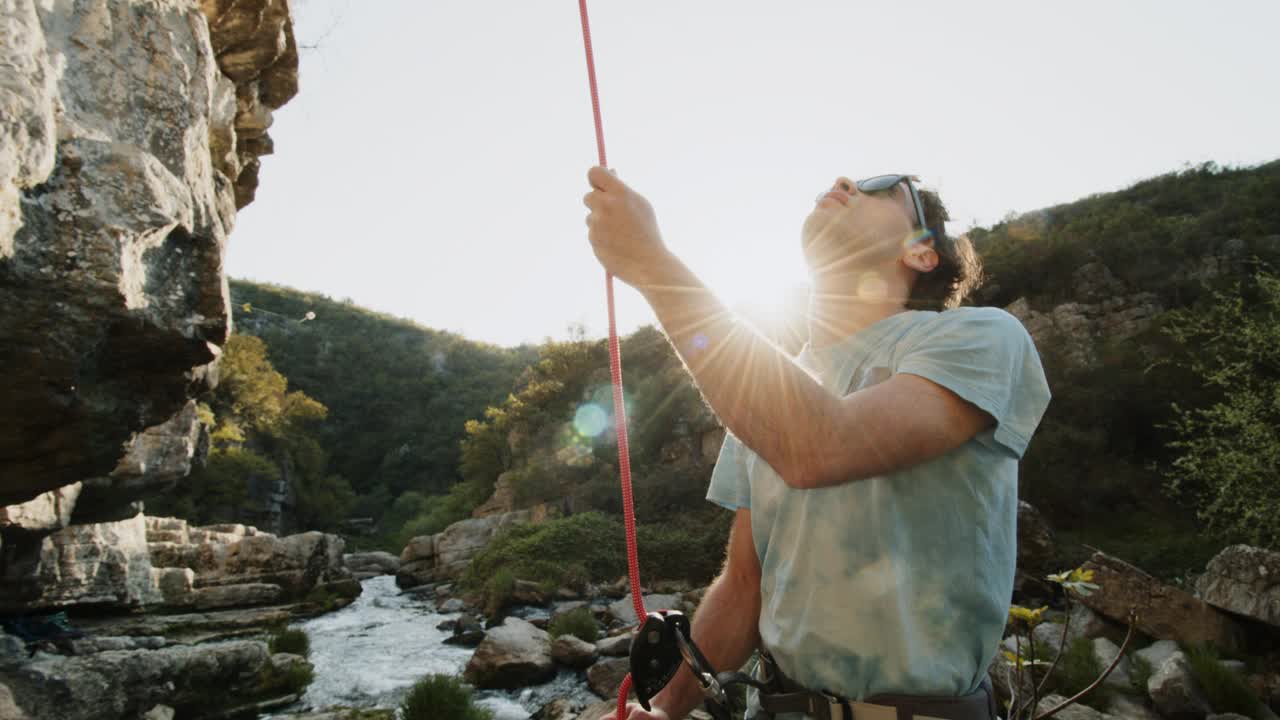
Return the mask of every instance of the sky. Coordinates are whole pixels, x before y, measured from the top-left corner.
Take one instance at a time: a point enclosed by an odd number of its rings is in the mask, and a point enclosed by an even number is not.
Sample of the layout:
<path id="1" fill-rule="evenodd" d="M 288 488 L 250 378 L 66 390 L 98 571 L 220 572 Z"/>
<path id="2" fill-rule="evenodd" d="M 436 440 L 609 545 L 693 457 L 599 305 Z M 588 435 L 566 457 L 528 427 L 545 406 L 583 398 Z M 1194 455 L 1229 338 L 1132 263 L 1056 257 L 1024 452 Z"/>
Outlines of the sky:
<path id="1" fill-rule="evenodd" d="M 839 177 L 911 172 L 942 194 L 957 230 L 1127 186 L 1141 179 L 1205 162 L 1249 166 L 1280 157 L 1280 96 L 1274 45 L 1280 2 L 1257 1 L 887 2 L 806 0 L 588 0 L 609 165 L 655 207 L 665 243 L 730 305 L 769 306 L 806 280 L 798 233 L 818 194 Z M 585 173 L 597 160 L 578 5 L 571 0 L 293 0 L 300 54 L 300 94 L 273 115 L 274 155 L 263 157 L 257 200 L 240 212 L 227 252 L 229 275 L 320 293 L 484 342 L 507 346 L 569 336 L 572 325 L 597 338 L 607 332 L 603 273 L 586 239 Z M 618 329 L 624 333 L 656 320 L 638 292 L 618 284 Z"/>

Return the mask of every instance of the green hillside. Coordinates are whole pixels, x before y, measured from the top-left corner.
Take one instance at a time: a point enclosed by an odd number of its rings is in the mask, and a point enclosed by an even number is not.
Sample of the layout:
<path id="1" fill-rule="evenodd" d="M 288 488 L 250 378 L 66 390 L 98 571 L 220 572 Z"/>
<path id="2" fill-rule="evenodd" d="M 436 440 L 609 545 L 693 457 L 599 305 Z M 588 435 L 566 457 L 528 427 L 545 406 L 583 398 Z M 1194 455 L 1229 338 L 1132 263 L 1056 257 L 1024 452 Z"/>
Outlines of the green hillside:
<path id="1" fill-rule="evenodd" d="M 537 355 L 535 347 L 502 348 L 472 341 L 456 334 L 424 328 L 413 323 L 319 295 L 271 285 L 231 281 L 235 332 L 257 336 L 266 343 L 271 364 L 288 378 L 290 388 L 304 392 L 329 408 L 329 416 L 316 433 L 330 456 L 331 471 L 347 479 L 359 499 L 349 514 L 379 519 L 396 498 L 408 491 L 427 494 L 447 492 L 458 480 L 459 446 L 466 420 L 482 417 L 485 407 L 500 403 L 513 388 L 516 378 Z"/>
<path id="2" fill-rule="evenodd" d="M 1137 333 L 1080 338 L 1050 333 L 1037 339 L 1055 398 L 1021 466 L 1021 495 L 1041 508 L 1067 540 L 1102 547 L 1165 577 L 1180 577 L 1232 539 L 1274 545 L 1280 540 L 1280 475 L 1280 444 L 1273 431 L 1280 418 L 1280 286 L 1273 271 L 1280 263 L 1280 161 L 1253 168 L 1197 167 L 1140 182 L 1131 188 L 1021 215 L 970 233 L 985 262 L 988 282 L 974 300 L 980 305 L 1017 306 L 1042 319 L 1087 312 L 1105 321 L 1137 302 L 1147 314 Z M 314 471 L 292 474 L 324 496 L 306 513 L 311 517 L 371 517 L 377 521 L 378 537 L 360 541 L 393 549 L 412 535 L 437 532 L 489 500 L 498 486 L 508 506 L 550 501 L 578 515 L 595 511 L 576 532 L 615 531 L 621 508 L 605 342 L 579 339 L 511 349 L 488 346 L 326 298 L 285 288 L 233 281 L 236 331 L 261 338 L 268 363 L 239 363 L 263 380 L 230 384 L 232 388 L 269 387 L 287 409 L 285 387 L 266 371 L 281 373 L 307 413 L 285 416 L 240 447 L 221 423 L 224 457 L 215 469 L 223 475 L 246 463 L 242 448 L 274 457 L 284 478 L 296 464 Z M 638 513 L 650 544 L 662 547 L 665 575 L 696 577 L 715 571 L 728 515 L 703 501 L 715 423 L 660 332 L 645 327 L 622 340 Z M 249 424 L 243 402 L 230 394 L 210 406 L 239 425 Z M 545 567 L 547 558 L 523 558 L 530 567 Z"/>

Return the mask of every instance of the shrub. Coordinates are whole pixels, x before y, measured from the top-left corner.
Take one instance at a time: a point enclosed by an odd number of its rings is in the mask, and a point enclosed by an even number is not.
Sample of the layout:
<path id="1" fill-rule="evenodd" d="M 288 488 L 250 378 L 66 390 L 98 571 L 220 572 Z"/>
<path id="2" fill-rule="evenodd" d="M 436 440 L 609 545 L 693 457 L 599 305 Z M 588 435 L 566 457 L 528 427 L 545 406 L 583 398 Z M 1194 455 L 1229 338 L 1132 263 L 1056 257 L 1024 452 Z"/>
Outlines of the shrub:
<path id="1" fill-rule="evenodd" d="M 499 568 L 484 585 L 484 608 L 487 615 L 493 617 L 509 604 L 515 592 L 515 586 L 516 580 L 512 572 L 506 568 Z"/>
<path id="2" fill-rule="evenodd" d="M 289 653 L 307 657 L 309 653 L 309 638 L 304 630 L 293 628 L 280 630 L 271 636 L 268 644 L 272 653 Z"/>
<path id="3" fill-rule="evenodd" d="M 258 694 L 263 697 L 276 697 L 284 695 L 301 694 L 314 679 L 314 668 L 309 662 L 300 662 L 289 665 L 286 669 L 280 669 L 274 663 L 268 662 L 264 667 L 259 677 Z"/>
<path id="4" fill-rule="evenodd" d="M 1210 647 L 1196 646 L 1187 649 L 1186 654 L 1193 674 L 1204 693 L 1215 713 L 1233 713 L 1250 717 L 1259 717 L 1260 702 L 1250 689 L 1240 674 L 1222 665 L 1220 655 Z"/>
<path id="5" fill-rule="evenodd" d="M 488 710 L 477 706 L 473 699 L 471 689 L 455 676 L 434 674 L 424 677 L 415 684 L 400 706 L 403 720 L 492 720 L 492 713 Z"/>
<path id="6" fill-rule="evenodd" d="M 599 635 L 599 629 L 595 619 L 589 609 L 584 606 L 558 616 L 549 624 L 548 631 L 552 638 L 557 638 L 563 635 L 572 635 L 589 643 L 595 642 Z"/>
<path id="7" fill-rule="evenodd" d="M 597 513 L 584 513 L 543 523 L 512 526 L 495 536 L 488 546 L 473 559 L 462 580 L 463 586 L 475 590 L 487 590 L 491 578 L 504 569 L 515 577 L 545 585 L 561 586 L 586 580 L 599 580 L 616 578 L 626 570 L 625 550 L 621 522 Z M 565 563 L 568 558 L 573 558 L 574 563 Z"/>
<path id="8" fill-rule="evenodd" d="M 1099 662 L 1093 651 L 1092 640 L 1081 637 L 1070 642 L 1064 651 L 1051 681 L 1054 690 L 1066 697 L 1072 697 L 1092 684 L 1102 673 L 1105 668 Z M 1105 707 L 1110 699 L 1110 686 L 1100 685 L 1082 700 L 1081 703 L 1096 707 Z"/>

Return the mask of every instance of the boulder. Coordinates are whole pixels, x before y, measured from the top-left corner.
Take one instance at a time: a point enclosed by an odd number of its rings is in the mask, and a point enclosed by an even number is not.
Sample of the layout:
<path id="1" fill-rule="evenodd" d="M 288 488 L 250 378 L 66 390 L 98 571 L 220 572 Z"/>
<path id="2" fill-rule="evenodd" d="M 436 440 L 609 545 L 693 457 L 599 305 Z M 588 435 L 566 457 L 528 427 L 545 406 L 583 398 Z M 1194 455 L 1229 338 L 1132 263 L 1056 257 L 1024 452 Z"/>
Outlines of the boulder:
<path id="1" fill-rule="evenodd" d="M 639 624 L 635 613 L 634 604 L 630 592 L 627 595 L 609 605 L 609 611 L 613 618 L 628 626 Z M 681 604 L 681 597 L 677 595 L 667 595 L 651 594 L 642 596 L 645 610 L 649 612 L 679 608 Z"/>
<path id="2" fill-rule="evenodd" d="M 1019 501 L 1017 516 L 1017 567 L 1030 572 L 1039 577 L 1059 571 L 1059 558 L 1052 530 L 1047 522 L 1035 507 L 1023 501 Z"/>
<path id="3" fill-rule="evenodd" d="M 1213 710 L 1194 677 L 1185 654 L 1179 651 L 1171 654 L 1152 674 L 1148 681 L 1147 688 L 1153 704 L 1160 714 L 1168 718 L 1202 718 Z"/>
<path id="4" fill-rule="evenodd" d="M 1078 638 L 1094 639 L 1109 634 L 1117 627 L 1085 605 L 1078 603 L 1073 603 L 1070 612 L 1070 624 L 1068 628 L 1068 644 Z"/>
<path id="5" fill-rule="evenodd" d="M 362 580 L 381 575 L 395 575 L 399 570 L 400 562 L 398 557 L 390 553 L 382 551 L 355 553 L 344 554 L 343 558 L 344 564 L 356 580 Z"/>
<path id="6" fill-rule="evenodd" d="M 600 655 L 608 657 L 618 657 L 629 656 L 632 637 L 632 632 L 624 632 L 624 633 L 597 641 L 596 646 L 596 650 Z"/>
<path id="7" fill-rule="evenodd" d="M 14 700 L 13 695 L 8 686 L 0 681 L 0 718 L 7 720 L 29 720 L 29 718 L 16 704 Z"/>
<path id="8" fill-rule="evenodd" d="M 466 608 L 466 603 L 460 598 L 455 598 L 446 599 L 438 608 L 438 612 L 442 614 L 449 614 L 461 612 Z"/>
<path id="9" fill-rule="evenodd" d="M 1118 720 L 1163 720 L 1144 700 L 1123 692 L 1112 693 L 1105 712 L 1109 716 Z"/>
<path id="10" fill-rule="evenodd" d="M 489 630 L 465 667 L 464 678 L 478 688 L 512 689 L 545 682 L 555 676 L 555 668 L 550 651 L 550 638 L 546 632 L 519 618 L 507 617 L 501 625 Z"/>
<path id="11" fill-rule="evenodd" d="M 1196 588 L 1198 596 L 1211 605 L 1276 626 L 1280 626 L 1280 552 L 1243 545 L 1234 545 L 1224 549 L 1208 563 L 1205 573 L 1198 578 Z"/>
<path id="12" fill-rule="evenodd" d="M 575 720 L 583 709 L 583 705 L 568 698 L 556 698 L 543 706 L 530 716 L 530 720 Z M 599 720 L 598 717 L 591 720 Z"/>
<path id="13" fill-rule="evenodd" d="M 1002 653 L 998 652 L 988 667 L 988 674 L 998 700 L 1002 703 L 1009 702 L 1015 685 L 1016 671 L 1007 661 Z M 1032 681 L 1029 675 L 1024 674 L 1022 681 L 1018 686 L 1018 697 L 1024 699 L 1029 698 L 1033 689 Z"/>
<path id="14" fill-rule="evenodd" d="M 159 704 L 177 708 L 181 715 L 190 714 L 196 706 L 205 713 L 259 696 L 262 674 L 270 665 L 270 656 L 263 642 L 239 642 L 197 646 L 177 645 L 155 650 L 120 650 L 73 657 L 39 654 L 30 662 L 5 676 L 18 706 L 33 720 L 96 720 L 102 718 L 139 717 Z"/>
<path id="15" fill-rule="evenodd" d="M 436 535 L 414 537 L 409 542 L 400 555 L 400 568 L 397 574 L 397 585 L 402 588 L 457 579 L 466 568 L 472 558 L 482 550 L 497 532 L 511 525 L 542 521 L 551 515 L 546 505 L 536 508 L 464 520 L 454 523 Z"/>
<path id="16" fill-rule="evenodd" d="M 1107 720 L 1109 716 L 1095 709 L 1077 702 L 1058 712 L 1053 717 L 1059 720 Z M 1038 700 L 1037 713 L 1043 713 L 1056 707 L 1068 698 L 1058 695 L 1052 694 Z"/>
<path id="17" fill-rule="evenodd" d="M 609 714 L 616 710 L 616 698 L 613 700 L 606 700 L 593 704 L 589 705 L 576 716 L 576 720 L 600 720 Z"/>
<path id="18" fill-rule="evenodd" d="M 486 635 L 479 618 L 474 615 L 464 614 L 455 621 L 450 629 L 452 633 L 450 637 L 443 640 L 447 644 L 468 647 L 475 647 L 481 643 Z"/>
<path id="19" fill-rule="evenodd" d="M 575 669 L 582 669 L 590 666 L 599 658 L 595 645 L 572 635 L 562 635 L 553 641 L 551 647 L 551 653 L 553 660 L 562 665 Z"/>
<path id="20" fill-rule="evenodd" d="M 1106 638 L 1101 637 L 1092 639 L 1092 645 L 1094 657 L 1101 669 L 1106 670 L 1120 655 L 1120 647 Z M 1130 662 L 1128 658 L 1121 658 L 1104 681 L 1105 685 L 1127 691 L 1131 686 Z"/>
<path id="21" fill-rule="evenodd" d="M 1134 653 L 1134 655 L 1144 661 L 1154 671 L 1160 668 L 1168 658 L 1181 650 L 1176 642 L 1169 640 L 1160 640 Z"/>
<path id="22" fill-rule="evenodd" d="M 1125 624 L 1131 608 L 1137 611 L 1137 628 L 1156 639 L 1173 639 L 1185 644 L 1211 644 L 1227 650 L 1240 649 L 1244 636 L 1242 628 L 1228 615 L 1183 591 L 1160 582 L 1134 566 L 1100 552 L 1095 554 L 1084 567 L 1095 571 L 1094 581 L 1101 587 L 1088 596 L 1076 596 L 1077 600 L 1102 615 Z"/>
<path id="23" fill-rule="evenodd" d="M 630 670 L 630 663 L 629 658 L 604 658 L 589 667 L 587 671 L 588 686 L 598 696 L 602 698 L 617 698 L 621 683 Z"/>

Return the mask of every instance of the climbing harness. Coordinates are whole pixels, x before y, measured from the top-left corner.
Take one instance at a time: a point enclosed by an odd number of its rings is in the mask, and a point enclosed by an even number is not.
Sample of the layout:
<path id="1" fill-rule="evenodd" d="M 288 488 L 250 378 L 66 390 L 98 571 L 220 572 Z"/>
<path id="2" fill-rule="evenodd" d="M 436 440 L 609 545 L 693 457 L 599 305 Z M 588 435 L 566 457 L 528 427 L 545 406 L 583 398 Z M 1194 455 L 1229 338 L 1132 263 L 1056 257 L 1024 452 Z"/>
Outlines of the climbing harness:
<path id="1" fill-rule="evenodd" d="M 730 718 L 730 702 L 724 690 L 725 681 L 736 675 L 749 682 L 754 681 L 739 673 L 718 674 L 693 643 L 688 620 L 682 613 L 669 611 L 649 613 L 645 610 L 640 584 L 627 430 L 616 322 L 612 274 L 606 272 L 606 290 L 608 315 L 610 364 L 625 524 L 630 588 L 636 616 L 645 620 L 633 638 L 630 653 L 630 671 L 619 688 L 616 720 L 625 720 L 628 694 L 634 686 L 644 710 L 651 710 L 649 700 L 673 678 L 683 662 L 688 663 L 707 697 L 707 709 L 719 720 Z M 595 129 L 599 166 L 607 167 L 599 99 L 586 1 L 579 0 L 579 6 Z"/>

